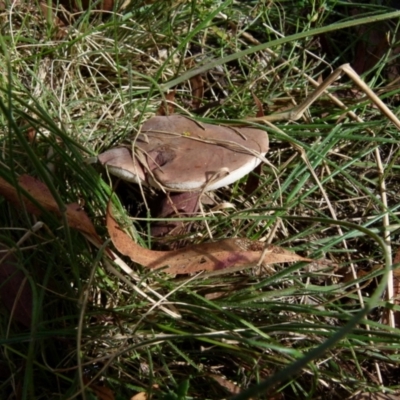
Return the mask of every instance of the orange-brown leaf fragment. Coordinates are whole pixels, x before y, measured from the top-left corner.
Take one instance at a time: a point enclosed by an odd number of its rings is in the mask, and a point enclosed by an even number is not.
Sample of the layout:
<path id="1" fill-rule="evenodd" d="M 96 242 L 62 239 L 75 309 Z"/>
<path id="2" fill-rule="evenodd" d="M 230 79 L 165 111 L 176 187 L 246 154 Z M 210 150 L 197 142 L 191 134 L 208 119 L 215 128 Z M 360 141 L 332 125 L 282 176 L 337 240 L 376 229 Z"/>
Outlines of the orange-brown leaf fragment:
<path id="1" fill-rule="evenodd" d="M 394 304 L 398 305 L 399 303 L 400 305 L 400 268 L 395 268 L 397 269 L 393 269 L 393 286 Z M 394 316 L 396 328 L 400 326 L 400 314 L 398 311 L 394 311 Z M 398 248 L 396 253 L 393 259 L 393 264 L 399 264 L 400 262 L 400 248 Z M 387 322 L 388 318 L 386 318 Z"/>
<path id="2" fill-rule="evenodd" d="M 192 101 L 192 105 L 194 109 L 195 109 L 199 108 L 202 102 L 204 94 L 204 83 L 202 78 L 201 75 L 197 75 L 189 79 L 191 80 L 190 81 L 193 100 Z"/>
<path id="3" fill-rule="evenodd" d="M 234 270 L 243 269 L 260 265 L 265 265 L 277 263 L 300 261 L 311 261 L 309 260 L 276 246 L 270 246 L 264 250 L 261 243 L 239 238 L 235 239 L 227 239 L 214 242 L 189 246 L 181 249 L 169 251 L 154 251 L 143 248 L 133 241 L 119 226 L 112 213 L 110 202 L 107 211 L 106 220 L 107 228 L 112 241 L 119 252 L 131 258 L 131 260 L 149 268 L 156 269 L 165 267 L 164 272 L 175 274 L 189 274 L 202 271 L 210 271 L 228 273 Z"/>
<path id="4" fill-rule="evenodd" d="M 90 387 L 95 393 L 98 399 L 99 400 L 114 400 L 115 398 L 114 394 L 110 388 L 104 386 L 94 385 L 90 385 Z"/>
<path id="5" fill-rule="evenodd" d="M 115 398 L 113 391 L 108 387 L 104 385 L 100 385 L 93 383 L 89 383 L 89 379 L 86 377 L 84 377 L 83 381 L 86 386 L 87 384 L 90 388 L 95 394 L 98 400 L 114 400 Z"/>
<path id="6" fill-rule="evenodd" d="M 208 376 L 214 380 L 230 394 L 230 395 L 239 394 L 241 391 L 240 387 L 239 387 L 234 383 L 224 377 L 220 375 L 214 374 L 209 374 Z"/>
<path id="7" fill-rule="evenodd" d="M 264 116 L 263 104 L 262 103 L 258 97 L 253 93 L 252 92 L 252 96 L 257 108 L 256 118 L 257 117 L 259 118 Z"/>
<path id="8" fill-rule="evenodd" d="M 165 95 L 165 101 L 162 102 L 156 113 L 156 115 L 163 116 L 167 116 L 173 114 L 175 110 L 175 104 L 174 106 L 175 96 L 175 90 L 173 90 Z"/>
<path id="9" fill-rule="evenodd" d="M 25 190 L 30 196 L 46 210 L 60 216 L 61 212 L 56 201 L 47 186 L 42 182 L 35 178 L 28 175 L 23 175 L 18 178 L 18 183 L 21 189 Z M 69 226 L 87 234 L 99 242 L 100 242 L 92 222 L 85 212 L 77 203 L 72 203 L 66 206 L 66 213 Z M 9 202 L 16 206 L 24 206 L 28 212 L 38 216 L 41 214 L 41 209 L 31 202 L 22 192 L 20 197 L 16 188 L 1 178 L 0 179 L 0 195 L 4 196 Z M 23 203 L 21 205 L 21 198 Z"/>

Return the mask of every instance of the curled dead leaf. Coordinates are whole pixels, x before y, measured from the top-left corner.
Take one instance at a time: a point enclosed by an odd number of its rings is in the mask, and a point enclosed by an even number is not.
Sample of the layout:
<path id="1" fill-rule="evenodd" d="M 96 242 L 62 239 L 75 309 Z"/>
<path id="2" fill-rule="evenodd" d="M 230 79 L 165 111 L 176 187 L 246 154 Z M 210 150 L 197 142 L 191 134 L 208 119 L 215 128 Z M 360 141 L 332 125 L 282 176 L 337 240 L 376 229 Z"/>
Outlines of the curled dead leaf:
<path id="1" fill-rule="evenodd" d="M 29 194 L 32 198 L 46 210 L 60 216 L 61 212 L 57 203 L 47 186 L 42 182 L 35 178 L 28 175 L 21 175 L 18 179 L 19 187 Z M 67 217 L 68 223 L 71 228 L 76 229 L 88 235 L 99 243 L 101 242 L 90 219 L 83 209 L 76 203 L 67 204 L 65 212 Z M 0 177 L 0 195 L 7 199 L 12 204 L 19 207 L 25 207 L 31 213 L 38 216 L 41 214 L 41 209 L 24 195 L 24 193 L 20 193 L 15 187 Z"/>
<path id="2" fill-rule="evenodd" d="M 101 385 L 94 383 L 90 383 L 89 379 L 86 377 L 84 377 L 84 383 L 87 384 L 94 393 L 96 396 L 98 400 L 114 400 L 115 398 L 113 391 L 108 387 L 104 385 L 105 384 Z"/>
<path id="3" fill-rule="evenodd" d="M 190 79 L 191 88 L 193 100 L 192 101 L 192 105 L 194 109 L 198 109 L 201 105 L 204 95 L 204 83 L 202 78 L 201 75 L 196 75 Z"/>
<path id="4" fill-rule="evenodd" d="M 175 90 L 173 90 L 165 95 L 165 99 L 161 104 L 158 110 L 157 111 L 156 115 L 162 116 L 166 116 L 174 113 L 175 109 L 174 103 L 175 99 Z"/>
<path id="5" fill-rule="evenodd" d="M 208 374 L 208 376 L 218 383 L 218 384 L 226 390 L 230 395 L 239 394 L 241 391 L 240 387 L 239 387 L 234 383 L 224 377 L 220 375 L 214 374 Z"/>
<path id="6" fill-rule="evenodd" d="M 146 249 L 136 243 L 121 229 L 112 213 L 111 204 L 109 202 L 106 218 L 107 229 L 114 245 L 121 254 L 128 256 L 131 260 L 148 268 L 155 269 L 166 267 L 163 271 L 172 274 L 188 274 L 203 271 L 211 271 L 215 273 L 229 273 L 233 271 L 261 265 L 289 262 L 304 261 L 312 261 L 275 246 L 264 247 L 262 243 L 240 238 L 220 240 L 216 242 L 194 245 L 176 250 L 166 251 L 154 251 Z"/>
<path id="7" fill-rule="evenodd" d="M 114 6 L 114 0 L 104 0 L 99 2 L 90 0 L 61 0 L 60 2 L 68 11 L 75 12 L 80 10 L 84 11 L 90 9 L 102 11 L 112 11 Z"/>

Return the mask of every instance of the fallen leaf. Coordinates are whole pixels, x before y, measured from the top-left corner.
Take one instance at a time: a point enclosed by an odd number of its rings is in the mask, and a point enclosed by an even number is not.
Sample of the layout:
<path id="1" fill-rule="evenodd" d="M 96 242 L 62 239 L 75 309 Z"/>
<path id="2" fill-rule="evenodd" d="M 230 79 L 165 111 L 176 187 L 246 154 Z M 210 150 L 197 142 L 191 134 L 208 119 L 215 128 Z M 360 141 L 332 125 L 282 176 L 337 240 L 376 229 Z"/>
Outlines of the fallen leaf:
<path id="1" fill-rule="evenodd" d="M 54 30 L 54 38 L 57 40 L 61 40 L 66 38 L 68 34 L 67 19 L 67 15 L 63 14 L 64 20 L 57 15 L 58 14 L 62 15 L 61 11 L 53 7 L 53 4 L 42 1 L 39 4 L 42 14 L 47 21 L 49 25 L 51 24 Z M 36 135 L 36 130 L 33 128 L 29 128 L 29 134 L 28 139 L 30 140 L 33 135 L 34 139 Z"/>
<path id="2" fill-rule="evenodd" d="M 0 243 L 0 301 L 11 314 L 13 320 L 28 328 L 30 327 L 32 318 L 32 291 L 27 279 L 27 278 L 21 268 L 21 260 L 5 245 Z"/>
<path id="3" fill-rule="evenodd" d="M 363 26 L 361 25 L 355 28 L 357 31 L 357 35 L 360 39 L 355 47 L 355 54 L 352 66 L 356 72 L 360 75 L 370 70 L 381 60 L 382 56 L 386 53 L 390 46 L 388 39 L 389 26 L 387 25 L 386 21 L 379 21 L 367 26 Z M 352 12 L 353 16 L 360 14 L 361 10 L 356 8 Z"/>
<path id="4" fill-rule="evenodd" d="M 81 10 L 84 11 L 90 9 L 100 11 L 112 11 L 114 6 L 114 0 L 104 0 L 99 2 L 92 0 L 61 0 L 59 3 L 63 5 L 68 11 L 72 12 L 76 12 Z"/>
<path id="5" fill-rule="evenodd" d="M 23 175 L 18 178 L 19 187 L 25 191 L 43 207 L 43 208 L 60 216 L 61 212 L 57 203 L 47 186 L 42 182 L 35 178 L 28 175 Z M 73 203 L 66 205 L 66 214 L 69 226 L 82 232 L 87 234 L 99 243 L 101 242 L 90 219 L 77 203 Z M 19 192 L 16 188 L 0 177 L 0 194 L 8 200 L 11 204 L 18 206 L 25 206 L 28 211 L 29 212 L 37 216 L 41 214 L 41 210 L 26 197 L 22 191 L 20 198 Z M 21 199 L 22 197 L 23 205 L 21 203 Z"/>
<path id="6" fill-rule="evenodd" d="M 234 383 L 222 376 L 214 374 L 208 374 L 208 376 L 214 380 L 230 394 L 232 395 L 237 394 L 239 394 L 241 391 L 240 387 L 239 387 Z"/>
<path id="7" fill-rule="evenodd" d="M 400 268 L 395 268 L 397 269 L 393 269 L 393 286 L 394 304 L 399 305 L 400 303 Z M 400 327 L 400 312 L 398 311 L 394 311 L 394 318 L 396 327 Z M 393 259 L 393 265 L 398 264 L 400 263 L 400 249 L 399 247 Z M 386 315 L 384 319 L 384 320 L 387 324 L 388 321 L 388 316 Z M 388 310 L 386 310 L 387 315 L 388 314 Z"/>
<path id="8" fill-rule="evenodd" d="M 202 102 L 204 94 L 204 83 L 202 78 L 201 75 L 196 75 L 190 79 L 191 89 L 193 101 L 192 99 L 192 107 L 195 109 L 199 108 Z"/>
<path id="9" fill-rule="evenodd" d="M 103 386 L 96 385 L 92 384 L 90 387 L 96 395 L 98 399 L 99 400 L 114 400 L 115 398 L 113 393 L 111 389 L 107 387 Z"/>
<path id="10" fill-rule="evenodd" d="M 263 117 L 264 115 L 263 105 L 259 98 L 253 93 L 252 92 L 252 96 L 257 108 L 256 118 L 257 117 Z"/>
<path id="11" fill-rule="evenodd" d="M 129 399 L 131 400 L 145 400 L 149 399 L 149 395 L 145 392 L 140 392 Z M 160 389 L 159 385 L 157 384 L 153 384 L 152 386 L 152 390 L 157 391 Z"/>
<path id="12" fill-rule="evenodd" d="M 129 257 L 133 261 L 153 270 L 165 267 L 164 272 L 172 274 L 188 274 L 203 271 L 211 271 L 215 273 L 226 273 L 259 265 L 264 266 L 270 264 L 300 261 L 312 261 L 281 248 L 270 245 L 266 249 L 262 243 L 240 238 L 222 240 L 215 242 L 194 245 L 176 250 L 166 251 L 155 251 L 143 248 L 132 240 L 119 226 L 112 213 L 110 202 L 107 209 L 106 222 L 108 231 L 114 245 L 120 253 Z"/>
<path id="13" fill-rule="evenodd" d="M 90 383 L 89 385 L 89 380 L 86 376 L 83 379 L 84 384 L 89 386 L 90 388 L 95 394 L 98 400 L 114 400 L 115 398 L 113 391 L 109 388 L 107 386 L 95 384 L 96 383 Z"/>
<path id="14" fill-rule="evenodd" d="M 368 270 L 358 270 L 357 273 L 357 278 L 359 279 L 364 277 L 368 275 L 373 271 L 375 271 L 379 270 L 383 268 L 381 265 L 374 265 L 371 270 L 367 271 Z M 339 269 L 338 274 L 343 275 L 342 282 L 344 283 L 348 283 L 354 280 L 354 277 L 352 272 L 342 273 Z M 364 282 L 363 281 L 362 287 L 366 287 L 367 286 L 372 282 L 372 278 L 371 278 Z"/>
<path id="15" fill-rule="evenodd" d="M 157 111 L 156 115 L 163 116 L 167 116 L 173 114 L 175 110 L 174 102 L 175 100 L 175 90 L 173 90 L 165 95 L 165 99 L 161 104 Z"/>

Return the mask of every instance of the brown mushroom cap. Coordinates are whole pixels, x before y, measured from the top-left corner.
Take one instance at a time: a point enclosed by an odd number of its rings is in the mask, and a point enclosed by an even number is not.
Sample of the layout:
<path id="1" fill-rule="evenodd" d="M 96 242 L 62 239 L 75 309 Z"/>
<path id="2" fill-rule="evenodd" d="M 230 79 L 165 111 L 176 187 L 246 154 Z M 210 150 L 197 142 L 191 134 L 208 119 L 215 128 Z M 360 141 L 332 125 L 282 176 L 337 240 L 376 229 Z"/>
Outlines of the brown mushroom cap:
<path id="1" fill-rule="evenodd" d="M 138 183 L 145 183 L 145 174 L 140 164 L 134 161 L 132 156 L 132 152 L 126 147 L 116 147 L 118 148 L 111 149 L 103 153 L 99 154 L 98 160 L 102 165 L 106 166 L 109 172 L 114 175 L 120 178 L 129 182 Z"/>
<path id="2" fill-rule="evenodd" d="M 136 156 L 132 157 L 129 149 L 121 147 L 107 151 L 99 156 L 99 160 L 102 164 L 107 166 L 110 172 L 124 179 L 136 182 L 143 180 L 143 174 L 146 173 L 146 182 L 155 187 L 159 184 L 168 189 L 177 191 L 206 190 L 213 190 L 231 184 L 247 174 L 260 164 L 262 158 L 268 151 L 268 136 L 265 131 L 253 128 L 234 128 L 196 122 L 186 117 L 178 115 L 169 116 L 155 116 L 144 123 L 135 142 L 135 150 Z"/>

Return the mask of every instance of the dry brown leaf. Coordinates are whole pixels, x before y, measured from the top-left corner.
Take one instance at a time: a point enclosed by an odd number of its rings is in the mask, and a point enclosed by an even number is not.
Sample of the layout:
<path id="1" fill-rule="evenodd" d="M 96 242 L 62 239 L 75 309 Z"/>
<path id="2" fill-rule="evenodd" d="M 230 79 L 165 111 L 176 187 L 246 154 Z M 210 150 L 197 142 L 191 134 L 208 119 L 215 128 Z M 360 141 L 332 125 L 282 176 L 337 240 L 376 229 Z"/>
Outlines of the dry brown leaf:
<path id="1" fill-rule="evenodd" d="M 114 0 L 104 0 L 99 2 L 92 0 L 61 0 L 59 3 L 63 5 L 68 11 L 75 12 L 82 10 L 84 11 L 90 8 L 101 11 L 112 11 L 114 6 Z"/>
<path id="2" fill-rule="evenodd" d="M 39 4 L 42 14 L 45 18 L 53 27 L 55 32 L 53 38 L 57 40 L 61 40 L 66 38 L 68 34 L 68 29 L 65 16 L 64 14 L 64 20 L 57 15 L 62 13 L 51 5 L 46 2 L 42 1 Z M 28 139 L 31 143 L 35 138 L 36 136 L 36 129 L 32 128 L 28 128 Z"/>
<path id="3" fill-rule="evenodd" d="M 0 301 L 11 314 L 13 319 L 28 328 L 31 324 L 32 316 L 32 291 L 28 281 L 24 273 L 19 266 L 21 263 L 15 254 L 5 245 L 0 243 Z"/>
<path id="4" fill-rule="evenodd" d="M 239 387 L 234 383 L 222 376 L 214 374 L 209 374 L 208 376 L 214 380 L 230 394 L 232 395 L 235 394 L 239 394 L 241 391 L 240 387 Z"/>
<path id="5" fill-rule="evenodd" d="M 358 270 L 357 273 L 357 278 L 359 279 L 364 277 L 368 275 L 373 271 L 376 271 L 384 268 L 380 265 L 374 265 L 372 269 L 368 271 L 366 270 Z M 343 275 L 343 276 L 342 281 L 344 283 L 348 283 L 354 280 L 354 277 L 352 272 L 342 273 L 339 269 L 338 273 Z M 367 286 L 372 282 L 372 278 L 370 278 L 370 279 L 364 282 L 363 283 L 363 287 Z"/>
<path id="6" fill-rule="evenodd" d="M 241 393 L 241 388 L 239 387 L 234 383 L 222 376 L 215 374 L 208 374 L 209 377 L 213 379 L 231 395 L 235 395 Z M 267 393 L 269 394 L 265 397 L 269 400 L 282 400 L 284 397 L 282 393 L 275 393 L 271 392 L 273 393 Z M 250 400 L 254 400 L 256 399 L 252 397 L 248 399 Z"/>
<path id="7" fill-rule="evenodd" d="M 83 380 L 84 384 L 88 386 L 95 394 L 98 400 L 114 400 L 115 398 L 113 391 L 109 388 L 107 386 L 95 384 L 96 383 L 90 383 L 88 377 L 84 377 Z"/>
<path id="8" fill-rule="evenodd" d="M 399 305 L 400 303 L 400 268 L 395 268 L 397 269 L 393 269 L 393 286 L 394 304 Z M 400 312 L 396 311 L 394 311 L 394 316 L 396 328 L 400 326 Z M 393 264 L 399 264 L 400 262 L 400 249 L 399 247 L 393 259 Z M 386 323 L 388 319 L 386 315 L 386 319 L 385 317 L 384 320 Z"/>
<path id="9" fill-rule="evenodd" d="M 113 400 L 116 398 L 115 397 L 111 389 L 107 387 L 103 386 L 96 385 L 92 384 L 90 387 L 96 395 L 98 399 L 99 400 Z"/>
<path id="10" fill-rule="evenodd" d="M 33 198 L 45 209 L 58 215 L 62 215 L 58 205 L 47 186 L 42 182 L 35 178 L 28 175 L 23 175 L 18 178 L 18 183 L 21 189 L 25 190 Z M 77 203 L 73 203 L 66 205 L 66 214 L 69 226 L 82 232 L 87 234 L 99 243 L 101 242 L 90 219 Z M 41 210 L 26 197 L 21 193 L 23 205 L 21 203 L 21 198 L 16 188 L 1 178 L 0 179 L 0 195 L 4 196 L 11 203 L 16 206 L 24 206 L 31 213 L 37 215 L 41 215 Z"/>
<path id="11" fill-rule="evenodd" d="M 162 101 L 162 102 L 156 113 L 156 115 L 161 116 L 167 116 L 173 114 L 175 110 L 174 102 L 175 100 L 175 90 L 173 90 L 165 95 L 165 101 Z"/>
<path id="12" fill-rule="evenodd" d="M 226 273 L 259 265 L 300 261 L 312 261 L 273 245 L 265 249 L 262 243 L 239 238 L 221 240 L 216 242 L 199 244 L 172 251 L 154 251 L 143 248 L 133 241 L 120 227 L 112 214 L 111 203 L 109 203 L 106 218 L 107 228 L 112 241 L 119 252 L 127 256 L 132 260 L 148 268 L 155 269 L 165 267 L 164 272 L 175 274 L 188 274 L 203 271 L 209 271 Z"/>
<path id="13" fill-rule="evenodd" d="M 252 96 L 257 108 L 256 118 L 257 117 L 263 117 L 264 115 L 263 105 L 259 98 L 253 93 L 252 92 Z"/>
<path id="14" fill-rule="evenodd" d="M 28 141 L 31 145 L 35 142 L 37 133 L 36 129 L 32 127 L 30 127 L 26 132 L 26 136 Z"/>
<path id="15" fill-rule="evenodd" d="M 196 75 L 190 79 L 191 89 L 193 101 L 192 99 L 192 106 L 195 110 L 196 109 L 200 107 L 203 99 L 204 93 L 204 83 L 202 78 L 201 75 Z"/>
<path id="16" fill-rule="evenodd" d="M 377 64 L 388 49 L 390 45 L 388 38 L 388 34 L 389 28 L 385 20 L 370 25 L 357 27 L 358 36 L 363 39 L 359 41 L 356 46 L 354 59 L 352 66 L 356 72 L 360 75 L 368 71 Z M 353 15 L 359 14 L 361 10 L 355 9 L 353 11 Z"/>

